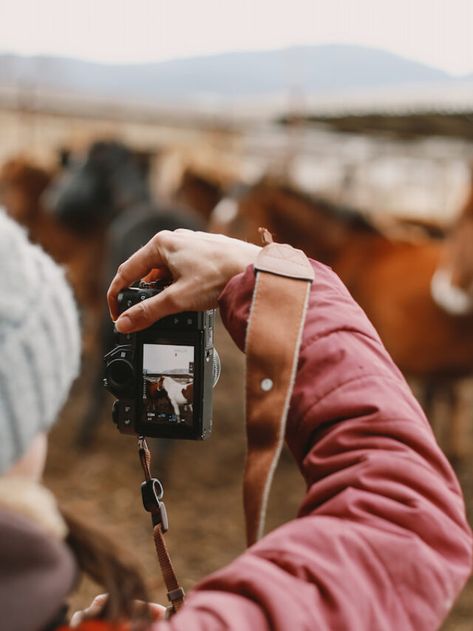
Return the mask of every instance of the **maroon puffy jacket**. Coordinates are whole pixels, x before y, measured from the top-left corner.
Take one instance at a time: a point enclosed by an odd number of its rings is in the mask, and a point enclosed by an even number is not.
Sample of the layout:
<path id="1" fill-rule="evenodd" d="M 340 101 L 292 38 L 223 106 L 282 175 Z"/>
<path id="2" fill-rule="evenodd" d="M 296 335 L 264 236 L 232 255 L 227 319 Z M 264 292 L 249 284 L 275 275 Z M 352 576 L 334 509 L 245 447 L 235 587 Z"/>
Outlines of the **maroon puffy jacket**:
<path id="1" fill-rule="evenodd" d="M 297 518 L 272 532 L 226 567 L 203 580 L 188 597 L 185 607 L 170 621 L 156 624 L 155 629 L 176 631 L 265 629 L 280 630 L 432 630 L 440 626 L 471 571 L 471 533 L 466 520 L 461 491 L 451 468 L 436 443 L 427 420 L 367 318 L 332 271 L 314 262 L 315 275 L 287 426 L 287 440 L 308 486 Z M 255 280 L 253 268 L 231 280 L 219 298 L 223 321 L 239 347 L 243 350 L 247 319 Z"/>

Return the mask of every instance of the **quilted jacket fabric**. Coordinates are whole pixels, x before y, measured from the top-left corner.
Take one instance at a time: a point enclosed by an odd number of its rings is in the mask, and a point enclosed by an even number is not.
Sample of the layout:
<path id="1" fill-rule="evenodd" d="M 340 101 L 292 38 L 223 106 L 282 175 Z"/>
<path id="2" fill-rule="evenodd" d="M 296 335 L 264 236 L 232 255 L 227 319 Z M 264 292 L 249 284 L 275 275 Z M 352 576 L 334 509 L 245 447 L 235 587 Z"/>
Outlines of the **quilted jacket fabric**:
<path id="1" fill-rule="evenodd" d="M 459 485 L 447 461 L 437 445 L 424 414 L 369 321 L 332 270 L 313 261 L 315 273 L 285 437 L 308 486 L 297 518 L 267 535 L 228 566 L 203 580 L 191 593 L 184 608 L 170 621 L 157 624 L 155 629 L 179 631 L 263 629 L 285 631 L 289 629 L 374 631 L 383 630 L 432 630 L 439 627 L 470 573 L 472 541 Z M 223 322 L 242 351 L 254 282 L 252 267 L 229 282 L 219 299 Z"/>

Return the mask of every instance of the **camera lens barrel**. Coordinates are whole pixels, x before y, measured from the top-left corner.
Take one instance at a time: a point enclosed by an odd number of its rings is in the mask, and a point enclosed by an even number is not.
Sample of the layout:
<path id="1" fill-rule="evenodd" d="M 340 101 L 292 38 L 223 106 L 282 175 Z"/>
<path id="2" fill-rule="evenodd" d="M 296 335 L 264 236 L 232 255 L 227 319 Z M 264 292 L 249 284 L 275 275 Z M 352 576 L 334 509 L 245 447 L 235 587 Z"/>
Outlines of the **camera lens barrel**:
<path id="1" fill-rule="evenodd" d="M 132 363 L 128 359 L 122 358 L 116 358 L 109 362 L 106 367 L 106 375 L 108 387 L 112 393 L 122 395 L 130 390 L 134 388 L 135 380 L 135 369 Z"/>

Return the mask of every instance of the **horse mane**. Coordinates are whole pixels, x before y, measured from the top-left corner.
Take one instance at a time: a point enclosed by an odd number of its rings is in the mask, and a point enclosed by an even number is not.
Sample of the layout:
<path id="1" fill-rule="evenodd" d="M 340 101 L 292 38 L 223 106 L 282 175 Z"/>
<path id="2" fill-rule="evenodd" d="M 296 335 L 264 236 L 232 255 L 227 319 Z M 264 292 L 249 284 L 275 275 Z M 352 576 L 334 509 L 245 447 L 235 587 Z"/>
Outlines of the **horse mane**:
<path id="1" fill-rule="evenodd" d="M 311 194 L 296 188 L 292 184 L 285 180 L 265 176 L 262 178 L 255 188 L 262 191 L 268 189 L 278 191 L 296 201 L 302 202 L 311 208 L 315 212 L 324 214 L 326 216 L 344 224 L 352 230 L 373 234 L 382 235 L 382 231 L 378 227 L 367 215 L 358 209 L 348 205 L 336 203 L 323 196 Z"/>

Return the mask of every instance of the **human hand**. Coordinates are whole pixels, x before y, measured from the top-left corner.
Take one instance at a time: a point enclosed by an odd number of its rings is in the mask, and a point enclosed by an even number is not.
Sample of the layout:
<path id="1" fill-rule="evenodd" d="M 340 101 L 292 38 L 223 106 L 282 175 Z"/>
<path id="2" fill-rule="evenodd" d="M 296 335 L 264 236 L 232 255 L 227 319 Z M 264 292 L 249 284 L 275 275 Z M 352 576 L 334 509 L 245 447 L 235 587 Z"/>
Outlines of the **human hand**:
<path id="1" fill-rule="evenodd" d="M 71 618 L 69 625 L 71 629 L 78 628 L 84 621 L 98 617 L 108 597 L 107 593 L 96 596 L 89 606 L 85 609 L 74 612 Z M 153 622 L 165 619 L 166 607 L 155 603 L 146 603 L 150 618 Z M 135 601 L 137 606 L 142 607 L 144 603 L 141 601 Z"/>
<path id="2" fill-rule="evenodd" d="M 107 293 L 107 298 L 112 319 L 116 320 L 116 327 L 119 332 L 126 333 L 147 328 L 159 319 L 171 314 L 186 311 L 200 311 L 216 307 L 218 296 L 230 278 L 246 269 L 248 265 L 254 262 L 261 248 L 255 245 L 221 235 L 179 229 L 172 232 L 168 231 L 160 231 L 144 246 L 119 267 Z M 155 276 L 163 278 L 170 277 L 173 283 L 157 295 L 130 308 L 119 317 L 118 311 L 117 298 L 119 292 L 156 269 Z"/>

